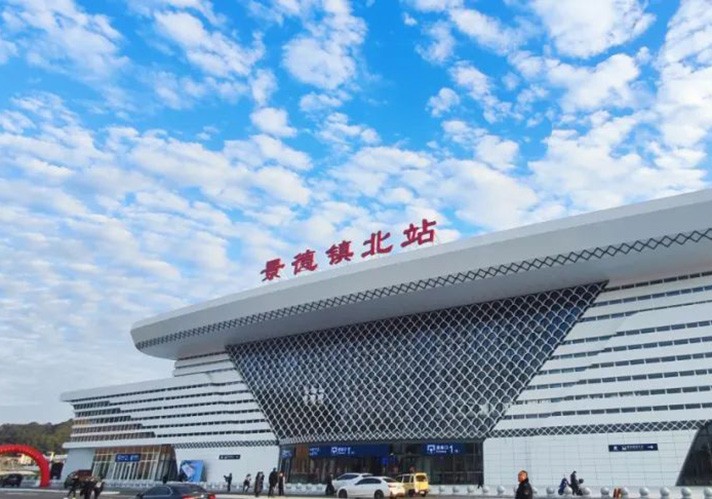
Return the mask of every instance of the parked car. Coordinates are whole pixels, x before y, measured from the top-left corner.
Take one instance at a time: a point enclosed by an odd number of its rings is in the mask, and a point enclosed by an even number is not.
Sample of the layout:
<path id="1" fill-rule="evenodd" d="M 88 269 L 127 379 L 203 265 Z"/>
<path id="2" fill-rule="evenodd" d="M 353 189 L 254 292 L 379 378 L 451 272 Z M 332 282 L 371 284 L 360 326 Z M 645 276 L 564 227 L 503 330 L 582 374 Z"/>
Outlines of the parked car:
<path id="1" fill-rule="evenodd" d="M 21 474 L 11 473 L 0 478 L 0 487 L 13 486 L 18 487 L 22 484 L 23 477 Z"/>
<path id="2" fill-rule="evenodd" d="M 429 481 L 426 473 L 416 472 L 417 473 L 412 473 L 400 475 L 395 479 L 403 484 L 407 495 L 410 497 L 417 495 L 426 496 L 429 492 Z"/>
<path id="3" fill-rule="evenodd" d="M 401 497 L 405 497 L 405 489 L 402 483 L 388 477 L 383 477 L 369 476 L 342 487 L 337 490 L 337 494 L 340 499 L 363 497 L 378 499 Z"/>
<path id="4" fill-rule="evenodd" d="M 136 499 L 216 499 L 215 494 L 210 493 L 203 488 L 195 484 L 187 483 L 167 483 L 167 484 L 155 486 L 137 494 Z"/>
<path id="5" fill-rule="evenodd" d="M 64 482 L 64 488 L 68 488 L 71 486 L 72 482 L 77 477 L 81 483 L 91 478 L 92 474 L 92 470 L 86 469 L 78 469 L 80 470 L 75 470 L 68 474 Z"/>
<path id="6" fill-rule="evenodd" d="M 341 488 L 354 483 L 360 479 L 374 476 L 370 473 L 344 473 L 332 481 L 333 486 L 335 491 L 337 491 Z"/>

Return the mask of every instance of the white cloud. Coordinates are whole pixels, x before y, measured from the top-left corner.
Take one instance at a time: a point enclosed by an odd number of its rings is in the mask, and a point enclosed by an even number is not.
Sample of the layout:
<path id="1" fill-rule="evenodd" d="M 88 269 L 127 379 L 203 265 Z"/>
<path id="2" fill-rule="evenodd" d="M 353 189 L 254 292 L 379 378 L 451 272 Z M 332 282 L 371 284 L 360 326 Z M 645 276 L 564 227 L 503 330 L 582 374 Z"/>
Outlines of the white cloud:
<path id="1" fill-rule="evenodd" d="M 538 197 L 534 190 L 515 178 L 475 161 L 453 160 L 445 160 L 441 166 L 448 171 L 438 190 L 440 196 L 453 202 L 455 206 L 455 212 L 458 218 L 469 223 L 489 230 L 509 228 L 520 225 L 530 217 L 530 213 L 537 205 Z"/>
<path id="2" fill-rule="evenodd" d="M 544 23 L 560 55 L 587 58 L 604 52 L 610 48 L 623 44 L 635 38 L 645 31 L 653 22 L 654 16 L 645 12 L 644 5 L 640 0 L 599 0 L 595 2 L 581 2 L 554 0 L 535 0 L 533 7 Z"/>
<path id="3" fill-rule="evenodd" d="M 707 1 L 693 0 L 682 1 L 679 9 L 670 21 L 669 28 L 657 62 L 660 72 L 660 79 L 654 109 L 659 117 L 659 125 L 665 143 L 671 147 L 699 148 L 703 139 L 709 136 L 709 131 L 712 127 L 712 46 L 712 15 Z"/>
<path id="4" fill-rule="evenodd" d="M 221 19 L 215 13 L 212 7 L 210 0 L 127 0 L 130 8 L 141 15 L 148 16 L 155 12 L 169 8 L 180 10 L 191 10 L 201 15 L 212 24 L 216 25 L 221 23 Z"/>
<path id="5" fill-rule="evenodd" d="M 193 107 L 199 100 L 217 97 L 230 102 L 235 102 L 248 91 L 246 85 L 239 81 L 221 80 L 208 76 L 200 80 L 185 76 L 181 77 L 172 73 L 162 71 L 149 76 L 150 86 L 164 105 L 173 109 L 187 109 Z"/>
<path id="6" fill-rule="evenodd" d="M 310 93 L 301 97 L 299 104 L 301 111 L 308 113 L 322 111 L 341 106 L 343 102 L 341 99 L 334 96 L 323 94 Z"/>
<path id="7" fill-rule="evenodd" d="M 521 35 L 511 28 L 507 28 L 501 25 L 499 21 L 474 9 L 457 8 L 449 11 L 450 18 L 455 26 L 463 33 L 474 39 L 478 43 L 484 47 L 489 48 L 500 53 L 505 53 L 520 43 Z"/>
<path id="8" fill-rule="evenodd" d="M 590 211 L 701 188 L 703 173 L 700 169 L 674 170 L 657 168 L 649 162 L 629 144 L 630 134 L 639 121 L 636 115 L 612 118 L 605 114 L 593 116 L 591 129 L 585 133 L 562 129 L 554 130 L 546 141 L 547 151 L 544 159 L 529 162 L 529 167 L 534 173 L 534 183 L 551 198 L 568 198 L 576 211 Z"/>
<path id="9" fill-rule="evenodd" d="M 518 144 L 509 140 L 504 140 L 494 135 L 485 135 L 479 139 L 475 148 L 477 158 L 497 169 L 502 170 L 507 170 L 513 167 L 513 163 L 517 156 L 519 151 Z"/>
<path id="10" fill-rule="evenodd" d="M 430 44 L 426 46 L 419 45 L 416 49 L 419 54 L 426 60 L 434 63 L 441 64 L 448 60 L 452 55 L 455 47 L 455 40 L 451 34 L 449 25 L 444 22 L 439 22 L 429 27 L 425 31 L 426 35 L 430 38 Z"/>
<path id="11" fill-rule="evenodd" d="M 443 130 L 448 138 L 459 144 L 472 149 L 476 143 L 482 136 L 486 134 L 485 130 L 481 128 L 474 128 L 462 120 L 449 120 L 442 123 Z"/>
<path id="12" fill-rule="evenodd" d="M 615 54 L 592 68 L 586 67 L 576 67 L 566 64 L 560 63 L 548 69 L 548 79 L 555 86 L 564 87 L 567 91 L 561 103 L 565 111 L 585 110 L 591 110 L 603 107 L 628 107 L 634 103 L 634 93 L 629 85 L 639 77 L 639 70 L 633 58 L 624 54 Z"/>
<path id="13" fill-rule="evenodd" d="M 476 68 L 468 63 L 462 62 L 458 62 L 451 70 L 451 75 L 456 83 L 467 90 L 473 99 L 480 101 L 489 96 L 491 91 L 489 79 L 486 75 Z"/>
<path id="14" fill-rule="evenodd" d="M 275 164 L 298 170 L 306 170 L 311 168 L 311 161 L 308 155 L 302 152 L 287 146 L 278 139 L 265 135 L 255 135 L 246 140 L 230 141 L 226 143 L 226 149 L 227 157 L 248 165 L 255 167 L 265 164 Z"/>
<path id="15" fill-rule="evenodd" d="M 60 2 L 48 2 L 40 0 L 9 0 L 1 14 L 6 28 L 13 37 L 13 43 L 0 41 L 0 59 L 19 51 L 24 53 L 29 63 L 65 73 L 84 80 L 93 82 L 109 78 L 119 69 L 128 64 L 128 59 L 120 53 L 121 34 L 113 28 L 107 16 L 96 14 L 88 14 L 74 4 L 74 0 L 67 0 Z"/>
<path id="16" fill-rule="evenodd" d="M 208 31 L 200 19 L 186 12 L 165 11 L 154 13 L 157 31 L 182 48 L 188 61 L 206 73 L 218 77 L 247 76 L 255 63 L 262 57 L 264 50 L 260 41 L 255 41 L 252 48 L 245 48 L 241 46 L 234 40 L 218 31 Z"/>
<path id="17" fill-rule="evenodd" d="M 430 111 L 433 116 L 440 116 L 459 104 L 460 102 L 459 96 L 450 88 L 445 87 L 440 89 L 437 95 L 434 96 L 429 99 L 426 106 Z"/>
<path id="18" fill-rule="evenodd" d="M 407 13 L 403 13 L 403 21 L 406 26 L 416 26 L 418 23 L 416 19 L 411 16 Z"/>
<path id="19" fill-rule="evenodd" d="M 447 138 L 460 145 L 472 152 L 474 158 L 499 170 L 505 171 L 511 169 L 519 151 L 519 144 L 488 133 L 484 128 L 475 128 L 461 120 L 449 120 L 442 123 L 443 130 Z"/>
<path id="20" fill-rule="evenodd" d="M 544 80 L 553 86 L 564 89 L 565 93 L 560 103 L 565 112 L 615 107 L 631 107 L 635 105 L 637 96 L 632 86 L 641 73 L 634 58 L 625 54 L 615 54 L 594 66 L 576 66 L 554 59 L 535 56 L 522 51 L 512 57 L 511 61 L 524 77 L 532 81 Z M 544 89 L 536 89 L 535 93 L 530 92 L 522 98 L 530 101 L 548 94 Z"/>
<path id="21" fill-rule="evenodd" d="M 462 0 L 410 0 L 410 2 L 416 10 L 423 12 L 439 12 L 462 6 Z"/>
<path id="22" fill-rule="evenodd" d="M 270 108 L 262 108 L 253 112 L 250 116 L 251 122 L 262 131 L 280 137 L 292 137 L 296 135 L 296 130 L 288 125 L 287 113 L 284 109 Z"/>
<path id="23" fill-rule="evenodd" d="M 269 70 L 261 69 L 255 72 L 255 74 L 250 81 L 252 96 L 256 103 L 261 106 L 265 105 L 269 100 L 271 95 L 276 91 L 278 84 L 273 72 Z"/>
<path id="24" fill-rule="evenodd" d="M 510 112 L 511 104 L 506 102 L 502 102 L 493 94 L 491 82 L 490 78 L 472 65 L 466 62 L 461 61 L 450 69 L 450 74 L 456 84 L 466 90 L 471 97 L 482 105 L 484 118 L 489 122 L 494 122 Z"/>
<path id="25" fill-rule="evenodd" d="M 9 58 L 17 54 L 17 47 L 15 43 L 5 40 L 1 37 L 2 33 L 0 30 L 0 64 L 3 64 L 9 60 Z"/>
<path id="26" fill-rule="evenodd" d="M 348 116 L 342 113 L 332 113 L 326 119 L 320 128 L 317 134 L 321 139 L 332 144 L 343 150 L 348 150 L 354 145 L 360 142 L 366 145 L 374 145 L 380 141 L 378 133 L 372 128 L 363 125 L 349 124 L 349 120 Z"/>
<path id="27" fill-rule="evenodd" d="M 322 89 L 333 90 L 352 80 L 356 76 L 358 51 L 365 38 L 366 26 L 363 20 L 352 15 L 348 4 L 343 0 L 332 0 L 323 4 L 324 13 L 313 14 L 311 19 L 304 24 L 309 33 L 299 35 L 285 45 L 283 57 L 283 63 L 292 76 L 300 81 Z"/>

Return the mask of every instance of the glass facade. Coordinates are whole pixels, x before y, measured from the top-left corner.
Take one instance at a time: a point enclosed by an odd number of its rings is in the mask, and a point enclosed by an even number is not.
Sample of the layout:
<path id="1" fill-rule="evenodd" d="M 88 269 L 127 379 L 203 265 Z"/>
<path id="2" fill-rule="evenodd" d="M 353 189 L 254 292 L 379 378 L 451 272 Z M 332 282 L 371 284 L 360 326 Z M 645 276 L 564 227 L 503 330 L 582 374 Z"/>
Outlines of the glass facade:
<path id="1" fill-rule="evenodd" d="M 447 441 L 480 442 L 484 439 L 599 293 L 602 284 L 591 284 L 529 295 L 358 324 L 258 342 L 228 346 L 227 350 L 261 407 L 282 445 L 306 443 L 360 442 L 379 442 L 394 445 L 410 442 Z M 475 473 L 478 465 L 461 465 L 442 457 L 442 473 Z M 404 448 L 393 453 L 407 459 L 418 459 Z M 312 474 L 311 468 L 299 464 L 299 474 Z M 299 448 L 295 448 L 294 460 L 299 459 Z"/>
<path id="2" fill-rule="evenodd" d="M 327 475 L 331 474 L 335 477 L 347 472 L 367 472 L 375 475 L 395 477 L 401 473 L 422 472 L 428 473 L 430 484 L 475 484 L 481 482 L 483 475 L 482 442 L 461 442 L 447 443 L 405 443 L 366 445 L 311 446 L 306 444 L 283 447 L 281 451 L 280 469 L 284 470 L 290 482 L 297 483 L 325 483 Z M 335 449 L 350 455 L 333 455 L 328 449 Z"/>
<path id="3" fill-rule="evenodd" d="M 162 446 L 145 446 L 110 448 L 100 448 L 96 449 L 92 466 L 92 474 L 101 476 L 108 480 L 159 480 L 167 474 L 171 480 L 176 477 L 176 460 L 173 448 L 167 444 Z"/>
<path id="4" fill-rule="evenodd" d="M 684 465 L 677 485 L 682 486 L 699 486 L 712 484 L 712 422 L 709 422 L 699 430 L 692 445 Z"/>

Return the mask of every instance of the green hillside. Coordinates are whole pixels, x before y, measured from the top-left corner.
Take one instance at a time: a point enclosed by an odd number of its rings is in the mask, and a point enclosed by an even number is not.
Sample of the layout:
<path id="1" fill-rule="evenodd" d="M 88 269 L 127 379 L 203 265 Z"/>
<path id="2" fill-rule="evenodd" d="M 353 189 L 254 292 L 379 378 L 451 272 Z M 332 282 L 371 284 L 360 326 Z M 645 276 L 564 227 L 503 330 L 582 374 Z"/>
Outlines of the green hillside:
<path id="1" fill-rule="evenodd" d="M 21 424 L 4 424 L 0 425 L 0 445 L 5 444 L 22 444 L 29 445 L 38 449 L 44 453 L 54 452 L 57 453 L 63 453 L 62 444 L 68 440 L 71 429 L 72 421 L 69 420 L 58 424 L 41 424 L 37 423 Z"/>

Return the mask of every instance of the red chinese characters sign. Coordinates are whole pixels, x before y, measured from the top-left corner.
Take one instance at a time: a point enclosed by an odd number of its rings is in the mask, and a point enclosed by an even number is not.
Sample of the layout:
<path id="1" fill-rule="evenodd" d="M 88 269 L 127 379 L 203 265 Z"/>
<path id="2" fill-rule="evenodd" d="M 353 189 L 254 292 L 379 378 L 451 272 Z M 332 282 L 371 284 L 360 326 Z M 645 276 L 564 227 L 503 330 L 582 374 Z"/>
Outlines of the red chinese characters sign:
<path id="1" fill-rule="evenodd" d="M 435 242 L 435 228 L 437 221 L 424 219 L 418 224 L 411 223 L 403 232 L 404 240 L 399 244 L 403 248 L 413 245 L 419 246 Z M 378 255 L 391 253 L 395 245 L 390 242 L 391 232 L 377 231 L 363 242 L 364 251 L 360 252 L 361 258 L 365 259 Z M 344 262 L 350 262 L 355 255 L 351 247 L 352 241 L 343 240 L 339 243 L 333 244 L 325 253 L 330 266 L 338 265 Z M 315 250 L 308 249 L 293 257 L 291 264 L 293 276 L 306 271 L 311 272 L 317 270 L 318 264 Z M 280 271 L 286 267 L 280 258 L 266 261 L 265 267 L 260 273 L 264 276 L 262 281 L 271 281 L 281 277 Z"/>

